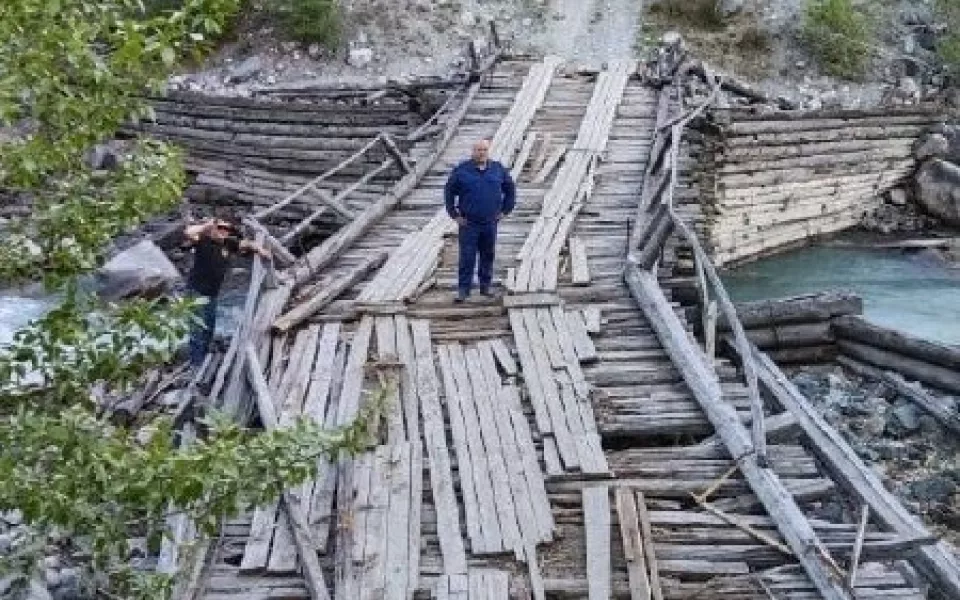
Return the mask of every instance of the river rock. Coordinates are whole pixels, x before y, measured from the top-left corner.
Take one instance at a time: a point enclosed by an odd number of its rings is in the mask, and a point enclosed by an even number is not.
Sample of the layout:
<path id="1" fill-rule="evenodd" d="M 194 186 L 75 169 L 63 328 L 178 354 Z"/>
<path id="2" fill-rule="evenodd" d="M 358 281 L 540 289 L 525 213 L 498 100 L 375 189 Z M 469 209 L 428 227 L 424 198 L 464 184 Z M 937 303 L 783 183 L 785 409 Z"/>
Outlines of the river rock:
<path id="1" fill-rule="evenodd" d="M 161 250 L 151 240 L 145 240 L 116 255 L 98 270 L 95 277 L 98 293 L 104 298 L 113 300 L 138 296 L 154 297 L 169 290 L 180 278 L 180 273 Z"/>
<path id="2" fill-rule="evenodd" d="M 89 150 L 85 156 L 85 160 L 88 166 L 93 170 L 111 170 L 116 168 L 119 163 L 119 155 L 115 149 L 107 144 L 98 144 Z"/>
<path id="3" fill-rule="evenodd" d="M 916 177 L 916 197 L 919 204 L 927 213 L 938 218 L 951 225 L 960 226 L 960 167 L 952 163 L 939 159 L 930 159 L 920 169 Z"/>
<path id="4" fill-rule="evenodd" d="M 348 64 L 356 68 L 362 68 L 367 66 L 373 60 L 374 56 L 373 50 L 368 47 L 358 47 L 350 49 L 347 59 Z"/>
<path id="5" fill-rule="evenodd" d="M 902 404 L 894 409 L 890 414 L 888 420 L 887 425 L 893 434 L 903 433 L 912 433 L 919 429 L 920 425 L 919 420 L 919 413 L 915 405 L 911 404 Z"/>
<path id="6" fill-rule="evenodd" d="M 957 484 L 951 479 L 942 475 L 936 475 L 922 479 L 912 482 L 909 486 L 910 493 L 916 500 L 926 503 L 943 503 L 950 502 L 951 498 L 957 491 Z"/>
<path id="7" fill-rule="evenodd" d="M 35 579 L 30 581 L 27 597 L 26 595 L 27 600 L 53 600 L 48 590 L 44 584 Z"/>
<path id="8" fill-rule="evenodd" d="M 889 203 L 895 206 L 905 206 L 908 202 L 908 193 L 904 188 L 898 187 L 889 190 L 887 195 Z"/>
<path id="9" fill-rule="evenodd" d="M 716 9 L 722 18 L 728 18 L 739 14 L 743 9 L 745 4 L 745 0 L 718 0 L 716 3 Z"/>
<path id="10" fill-rule="evenodd" d="M 941 135 L 946 138 L 948 144 L 948 148 L 944 156 L 949 161 L 955 163 L 960 164 L 960 125 L 953 124 L 942 123 L 931 129 L 931 133 Z"/>
<path id="11" fill-rule="evenodd" d="M 943 134 L 937 133 L 930 133 L 919 139 L 916 144 L 913 151 L 915 159 L 921 161 L 931 158 L 942 158 L 948 155 L 950 148 L 949 140 Z"/>
<path id="12" fill-rule="evenodd" d="M 227 75 L 227 79 L 229 83 L 242 83 L 256 77 L 261 71 L 263 67 L 261 59 L 257 56 L 251 56 L 235 66 L 231 67 Z"/>

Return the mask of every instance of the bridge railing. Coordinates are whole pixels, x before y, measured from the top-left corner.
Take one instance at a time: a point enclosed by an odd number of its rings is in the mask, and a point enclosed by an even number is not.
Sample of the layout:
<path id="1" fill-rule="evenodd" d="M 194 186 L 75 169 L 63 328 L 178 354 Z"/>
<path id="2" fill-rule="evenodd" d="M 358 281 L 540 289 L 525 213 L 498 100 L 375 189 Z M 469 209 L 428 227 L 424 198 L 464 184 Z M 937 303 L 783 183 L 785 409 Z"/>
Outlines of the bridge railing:
<path id="1" fill-rule="evenodd" d="M 693 252 L 704 337 L 704 349 L 708 364 L 714 372 L 718 316 L 722 315 L 731 328 L 736 349 L 741 357 L 750 403 L 753 446 L 759 462 L 764 466 L 767 462 L 763 406 L 758 386 L 756 368 L 748 339 L 734 307 L 716 270 L 694 231 L 677 213 L 674 206 L 674 194 L 677 184 L 684 128 L 712 103 L 720 92 L 722 80 L 707 72 L 706 77 L 712 88 L 708 98 L 690 110 L 684 108 L 684 83 L 690 67 L 681 64 L 670 82 L 661 92 L 654 140 L 644 179 L 640 206 L 630 238 L 630 266 L 655 272 L 670 238 L 676 233 Z"/>

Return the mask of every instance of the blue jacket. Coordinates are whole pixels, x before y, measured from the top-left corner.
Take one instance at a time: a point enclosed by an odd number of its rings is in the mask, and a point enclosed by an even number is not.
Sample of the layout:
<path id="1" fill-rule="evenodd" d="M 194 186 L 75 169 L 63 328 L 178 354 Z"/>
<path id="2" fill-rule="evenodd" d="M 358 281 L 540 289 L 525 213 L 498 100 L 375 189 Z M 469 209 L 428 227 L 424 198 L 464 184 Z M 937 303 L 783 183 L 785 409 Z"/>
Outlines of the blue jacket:
<path id="1" fill-rule="evenodd" d="M 444 190 L 446 211 L 451 218 L 464 217 L 468 222 L 482 224 L 495 223 L 498 214 L 509 215 L 515 207 L 516 195 L 516 188 L 509 172 L 497 161 L 489 161 L 486 169 L 481 171 L 472 160 L 466 160 L 458 165 L 450 175 Z"/>

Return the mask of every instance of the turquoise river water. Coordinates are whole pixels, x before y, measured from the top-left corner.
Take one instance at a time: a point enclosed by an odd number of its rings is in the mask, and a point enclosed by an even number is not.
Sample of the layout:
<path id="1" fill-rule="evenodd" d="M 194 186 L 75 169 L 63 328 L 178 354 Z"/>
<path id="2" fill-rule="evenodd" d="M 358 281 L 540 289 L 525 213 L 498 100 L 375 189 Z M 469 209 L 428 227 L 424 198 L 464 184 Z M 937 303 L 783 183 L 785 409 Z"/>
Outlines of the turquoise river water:
<path id="1" fill-rule="evenodd" d="M 960 268 L 950 266 L 927 251 L 920 252 L 825 246 L 811 246 L 760 260 L 732 270 L 722 275 L 733 301 L 756 300 L 789 296 L 825 290 L 852 290 L 863 297 L 866 317 L 873 322 L 932 340 L 960 345 Z"/>

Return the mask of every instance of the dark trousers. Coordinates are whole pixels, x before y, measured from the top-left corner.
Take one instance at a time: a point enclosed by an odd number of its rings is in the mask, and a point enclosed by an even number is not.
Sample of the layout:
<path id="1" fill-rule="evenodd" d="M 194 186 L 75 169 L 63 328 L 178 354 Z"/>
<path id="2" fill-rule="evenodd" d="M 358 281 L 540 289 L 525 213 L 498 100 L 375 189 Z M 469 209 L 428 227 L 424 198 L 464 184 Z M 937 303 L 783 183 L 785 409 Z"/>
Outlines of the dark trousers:
<path id="1" fill-rule="evenodd" d="M 463 295 L 468 295 L 472 287 L 474 271 L 476 271 L 479 286 L 481 290 L 487 289 L 491 286 L 493 271 L 497 230 L 497 223 L 469 223 L 459 227 L 459 251 L 458 292 Z"/>
<path id="2" fill-rule="evenodd" d="M 217 298 L 199 294 L 195 292 L 190 292 L 190 297 L 200 302 L 195 312 L 196 322 L 191 326 L 189 341 L 189 357 L 191 365 L 198 367 L 203 363 L 214 337 L 216 320 Z"/>

